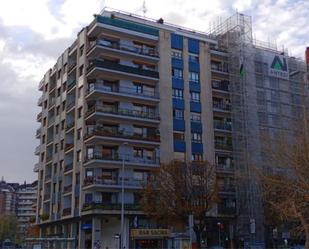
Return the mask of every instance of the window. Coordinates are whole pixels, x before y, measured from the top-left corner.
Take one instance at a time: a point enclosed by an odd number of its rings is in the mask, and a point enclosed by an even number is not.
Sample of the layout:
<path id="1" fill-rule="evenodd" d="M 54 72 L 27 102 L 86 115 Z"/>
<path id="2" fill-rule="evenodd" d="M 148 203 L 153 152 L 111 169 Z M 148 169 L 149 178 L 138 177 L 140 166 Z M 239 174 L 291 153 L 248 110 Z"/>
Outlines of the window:
<path id="1" fill-rule="evenodd" d="M 172 50 L 171 55 L 172 58 L 181 59 L 182 59 L 182 51 L 176 50 Z"/>
<path id="2" fill-rule="evenodd" d="M 59 97 L 61 93 L 61 87 L 57 88 L 57 97 Z"/>
<path id="3" fill-rule="evenodd" d="M 140 95 L 143 91 L 142 84 L 138 84 L 136 83 L 135 82 L 134 87 L 136 93 L 140 93 Z"/>
<path id="4" fill-rule="evenodd" d="M 83 74 L 83 70 L 84 66 L 82 64 L 79 68 L 79 76 L 82 76 Z"/>
<path id="5" fill-rule="evenodd" d="M 172 69 L 172 77 L 182 79 L 183 77 L 183 71 L 181 69 L 173 68 Z"/>
<path id="6" fill-rule="evenodd" d="M 82 129 L 81 128 L 77 130 L 77 139 L 80 140 L 82 136 Z"/>
<path id="7" fill-rule="evenodd" d="M 44 108 L 47 108 L 47 100 L 45 100 L 44 103 Z"/>
<path id="8" fill-rule="evenodd" d="M 81 118 L 82 114 L 82 107 L 79 107 L 78 110 L 78 118 Z"/>
<path id="9" fill-rule="evenodd" d="M 62 91 L 65 92 L 66 90 L 66 88 L 67 82 L 64 82 L 62 86 Z"/>
<path id="10" fill-rule="evenodd" d="M 59 146 L 57 142 L 55 145 L 54 151 L 55 151 L 56 154 L 58 151 L 58 146 Z"/>
<path id="11" fill-rule="evenodd" d="M 46 125 L 47 120 L 45 116 L 43 119 L 43 126 L 47 126 Z"/>
<path id="12" fill-rule="evenodd" d="M 179 109 L 174 109 L 173 112 L 173 117 L 176 119 L 183 120 L 184 118 L 184 111 Z"/>
<path id="13" fill-rule="evenodd" d="M 65 120 L 62 120 L 61 123 L 61 130 L 64 130 L 65 126 Z"/>
<path id="14" fill-rule="evenodd" d="M 143 149 L 141 148 L 134 147 L 133 151 L 134 157 L 137 157 L 142 158 L 143 156 Z"/>
<path id="15" fill-rule="evenodd" d="M 184 133 L 185 132 L 173 132 L 173 137 L 174 141 L 184 141 L 185 136 Z"/>
<path id="16" fill-rule="evenodd" d="M 192 142 L 199 143 L 203 142 L 202 141 L 202 134 L 200 133 L 194 133 L 190 134 L 192 135 Z"/>
<path id="17" fill-rule="evenodd" d="M 191 160 L 194 161 L 202 161 L 203 159 L 203 155 L 198 153 L 193 153 L 191 156 Z"/>
<path id="18" fill-rule="evenodd" d="M 61 75 L 61 68 L 58 72 L 57 79 L 60 79 Z"/>
<path id="19" fill-rule="evenodd" d="M 179 89 L 177 89 L 173 88 L 173 97 L 179 99 L 183 99 L 183 90 Z"/>
<path id="20" fill-rule="evenodd" d="M 189 54 L 189 61 L 192 62 L 199 63 L 199 56 L 196 54 Z"/>
<path id="21" fill-rule="evenodd" d="M 190 116 L 191 121 L 196 122 L 201 122 L 201 113 L 192 112 L 191 111 Z"/>
<path id="22" fill-rule="evenodd" d="M 198 82 L 199 82 L 199 73 L 195 72 L 189 72 L 189 81 Z"/>
<path id="23" fill-rule="evenodd" d="M 60 159 L 59 166 L 60 171 L 62 171 L 64 166 L 64 162 L 65 161 L 61 160 Z"/>
<path id="24" fill-rule="evenodd" d="M 82 86 L 78 88 L 78 97 L 79 99 L 82 95 L 83 87 Z"/>
<path id="25" fill-rule="evenodd" d="M 77 152 L 77 162 L 81 162 L 82 161 L 82 157 L 81 150 L 80 150 L 78 151 Z"/>
<path id="26" fill-rule="evenodd" d="M 81 53 L 78 55 L 82 56 L 84 52 L 84 45 L 82 45 L 79 50 L 81 50 L 79 52 Z"/>
<path id="27" fill-rule="evenodd" d="M 55 128 L 55 134 L 58 134 L 59 132 L 59 125 L 56 125 Z"/>
<path id="28" fill-rule="evenodd" d="M 133 128 L 134 135 L 143 136 L 143 127 L 135 126 Z"/>
<path id="29" fill-rule="evenodd" d="M 65 109 L 66 101 L 63 101 L 62 104 L 62 111 L 66 110 Z"/>
<path id="30" fill-rule="evenodd" d="M 64 148 L 64 140 L 61 140 L 60 143 L 60 150 L 63 150 Z"/>
<path id="31" fill-rule="evenodd" d="M 190 92 L 190 95 L 191 101 L 196 102 L 200 102 L 200 93 L 198 92 Z"/>

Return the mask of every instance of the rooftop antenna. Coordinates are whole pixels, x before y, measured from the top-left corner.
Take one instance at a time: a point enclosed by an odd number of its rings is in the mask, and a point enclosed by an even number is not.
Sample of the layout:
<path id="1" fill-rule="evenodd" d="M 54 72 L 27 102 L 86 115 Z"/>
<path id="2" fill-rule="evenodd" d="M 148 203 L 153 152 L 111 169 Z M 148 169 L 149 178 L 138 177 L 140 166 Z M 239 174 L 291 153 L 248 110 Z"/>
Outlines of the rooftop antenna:
<path id="1" fill-rule="evenodd" d="M 146 0 L 143 0 L 142 10 L 144 18 L 146 15 L 147 11 L 146 4 Z"/>

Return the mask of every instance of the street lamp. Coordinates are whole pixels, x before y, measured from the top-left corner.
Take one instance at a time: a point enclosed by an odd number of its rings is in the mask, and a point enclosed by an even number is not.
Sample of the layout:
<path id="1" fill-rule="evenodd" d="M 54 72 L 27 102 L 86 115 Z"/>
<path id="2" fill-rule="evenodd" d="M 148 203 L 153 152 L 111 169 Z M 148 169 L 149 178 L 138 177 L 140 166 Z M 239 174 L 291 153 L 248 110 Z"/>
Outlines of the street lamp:
<path id="1" fill-rule="evenodd" d="M 124 247 L 124 175 L 125 161 L 125 157 L 123 152 L 122 157 L 122 173 L 121 190 L 122 194 L 121 199 L 121 220 L 120 237 L 120 243 L 121 247 L 119 248 L 123 249 Z M 127 146 L 128 144 L 129 143 L 126 142 L 122 143 L 122 146 Z"/>
<path id="2" fill-rule="evenodd" d="M 221 245 L 221 222 L 218 222 L 217 224 L 218 228 L 218 232 L 219 242 L 219 248 Z"/>

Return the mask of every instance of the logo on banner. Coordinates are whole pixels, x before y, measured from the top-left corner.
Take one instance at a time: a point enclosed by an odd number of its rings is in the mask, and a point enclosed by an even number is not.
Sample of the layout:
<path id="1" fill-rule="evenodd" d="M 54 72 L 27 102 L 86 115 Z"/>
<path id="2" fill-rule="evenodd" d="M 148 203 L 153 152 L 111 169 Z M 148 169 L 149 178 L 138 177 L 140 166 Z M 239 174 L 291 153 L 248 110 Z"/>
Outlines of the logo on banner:
<path id="1" fill-rule="evenodd" d="M 285 79 L 288 79 L 289 76 L 288 71 L 287 61 L 285 57 L 277 55 L 275 55 L 272 60 L 271 65 L 270 63 L 269 74 L 272 76 Z"/>

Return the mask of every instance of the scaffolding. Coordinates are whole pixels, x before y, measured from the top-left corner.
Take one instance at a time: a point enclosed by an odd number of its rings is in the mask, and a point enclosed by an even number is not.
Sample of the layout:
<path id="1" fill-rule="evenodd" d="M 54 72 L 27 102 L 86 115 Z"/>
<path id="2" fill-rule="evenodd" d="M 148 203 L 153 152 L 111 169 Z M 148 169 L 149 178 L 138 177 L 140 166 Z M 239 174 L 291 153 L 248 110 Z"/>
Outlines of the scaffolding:
<path id="1" fill-rule="evenodd" d="M 237 209 L 236 232 L 243 244 L 245 248 L 265 248 L 264 238 L 263 211 L 261 197 L 259 187 L 255 178 L 253 167 L 259 164 L 260 159 L 259 148 L 259 136 L 258 117 L 256 112 L 252 111 L 251 107 L 255 105 L 256 97 L 254 67 L 254 56 L 255 50 L 252 35 L 252 24 L 251 17 L 237 13 L 224 22 L 219 24 L 212 32 L 218 39 L 219 48 L 227 51 L 229 55 L 230 94 L 232 106 L 231 113 L 232 122 L 233 156 L 237 189 L 236 193 Z M 244 75 L 240 74 L 240 67 L 244 68 Z"/>

